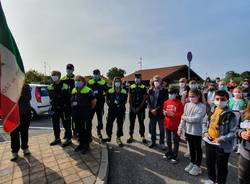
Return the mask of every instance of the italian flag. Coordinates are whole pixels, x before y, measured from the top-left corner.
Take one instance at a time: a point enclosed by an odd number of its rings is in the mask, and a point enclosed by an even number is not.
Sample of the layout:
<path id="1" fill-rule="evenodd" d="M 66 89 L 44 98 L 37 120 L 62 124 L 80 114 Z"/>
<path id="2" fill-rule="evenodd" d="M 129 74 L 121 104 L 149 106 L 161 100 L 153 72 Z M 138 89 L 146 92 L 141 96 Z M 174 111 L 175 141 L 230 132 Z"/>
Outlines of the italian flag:
<path id="1" fill-rule="evenodd" d="M 1 88 L 0 97 L 0 111 L 3 123 L 3 127 L 6 132 L 10 133 L 18 126 L 20 121 L 19 112 L 18 101 L 20 97 L 21 92 L 25 76 L 24 68 L 21 57 L 14 39 L 8 27 L 2 7 L 0 1 L 0 84 Z"/>

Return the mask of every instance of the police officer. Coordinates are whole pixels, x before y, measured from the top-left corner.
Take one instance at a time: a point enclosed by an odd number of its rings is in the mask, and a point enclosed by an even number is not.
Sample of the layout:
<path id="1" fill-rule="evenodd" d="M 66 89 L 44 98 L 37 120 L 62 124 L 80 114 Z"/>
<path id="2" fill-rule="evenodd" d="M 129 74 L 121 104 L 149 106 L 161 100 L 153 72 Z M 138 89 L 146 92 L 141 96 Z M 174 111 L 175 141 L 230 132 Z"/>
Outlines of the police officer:
<path id="1" fill-rule="evenodd" d="M 74 65 L 72 64 L 67 64 L 66 67 L 66 72 L 67 74 L 63 77 L 60 79 L 69 86 L 69 89 L 71 93 L 72 91 L 75 86 L 75 80 L 74 82 L 75 75 L 73 74 L 74 70 Z M 72 127 L 74 137 L 78 136 L 77 135 L 74 121 L 72 121 L 72 116 L 70 112 L 70 115 Z"/>
<path id="2" fill-rule="evenodd" d="M 67 64 L 66 67 L 66 73 L 67 73 L 64 77 L 63 76 L 61 80 L 69 86 L 70 90 L 71 92 L 75 86 L 75 80 L 74 82 L 75 75 L 73 74 L 74 70 L 74 65 L 72 64 Z"/>
<path id="3" fill-rule="evenodd" d="M 53 84 L 49 85 L 48 88 L 49 95 L 51 102 L 51 107 L 52 105 L 50 112 L 49 112 L 52 117 L 53 128 L 54 132 L 55 140 L 49 144 L 52 145 L 50 146 L 56 145 L 61 143 L 60 134 L 60 119 L 62 120 L 63 126 L 65 130 L 65 141 L 62 145 L 63 147 L 67 146 L 72 143 L 71 142 L 72 134 L 71 130 L 70 111 L 70 90 L 69 86 L 62 81 L 60 79 L 62 74 L 58 71 L 52 71 L 51 76 L 51 78 L 53 82 Z"/>
<path id="4" fill-rule="evenodd" d="M 123 124 L 125 119 L 125 115 L 126 107 L 125 107 L 127 100 L 127 94 L 126 90 L 122 88 L 122 82 L 121 78 L 115 78 L 113 81 L 113 86 L 112 88 L 108 90 L 106 100 L 106 102 L 108 106 L 108 111 L 106 129 L 106 133 L 108 137 L 105 139 L 103 140 L 106 142 L 110 142 L 111 140 L 112 134 L 113 124 L 116 119 L 117 122 L 117 143 L 121 148 L 123 145 L 121 138 L 123 135 Z"/>
<path id="5" fill-rule="evenodd" d="M 97 102 L 95 109 L 93 109 L 92 115 L 92 119 L 93 119 L 95 112 L 97 115 L 98 124 L 97 127 L 97 133 L 99 138 L 102 139 L 102 136 L 101 131 L 103 128 L 103 117 L 104 111 L 105 95 L 107 91 L 107 84 L 105 80 L 101 79 L 100 71 L 97 69 L 93 71 L 93 77 L 92 79 L 88 81 L 88 87 L 90 87 L 92 89 L 93 93 L 96 98 Z"/>
<path id="6" fill-rule="evenodd" d="M 28 148 L 28 130 L 30 125 L 31 113 L 31 108 L 30 104 L 31 94 L 30 87 L 28 84 L 24 84 L 19 101 L 19 106 L 20 122 L 19 126 L 13 131 L 12 131 L 10 135 L 11 137 L 11 142 L 12 156 L 11 161 L 15 161 L 18 157 L 18 152 L 20 148 L 20 138 L 21 140 L 21 149 L 22 149 L 25 156 L 30 154 L 30 152 Z"/>
<path id="7" fill-rule="evenodd" d="M 145 115 L 146 102 L 147 98 L 147 94 L 146 87 L 142 84 L 141 83 L 141 74 L 137 73 L 136 75 L 135 73 L 135 84 L 131 85 L 129 89 L 129 98 L 130 110 L 129 114 L 130 124 L 129 130 L 130 129 L 129 133 L 130 135 L 129 140 L 128 138 L 127 143 L 132 143 L 134 139 L 133 138 L 134 129 L 135 125 L 136 116 L 137 116 L 139 123 L 139 132 L 143 143 L 146 144 L 147 142 L 145 138 L 145 127 L 144 123 Z"/>
<path id="8" fill-rule="evenodd" d="M 73 88 L 72 93 L 71 101 L 72 115 L 74 121 L 76 125 L 76 129 L 78 134 L 79 142 L 79 146 L 76 147 L 75 151 L 81 151 L 83 155 L 84 154 L 88 151 L 89 147 L 89 143 L 92 141 L 91 132 L 92 127 L 91 124 L 91 114 L 96 104 L 96 100 L 91 89 L 86 85 L 86 81 L 84 77 L 78 75 L 78 76 L 75 77 L 75 88 Z"/>

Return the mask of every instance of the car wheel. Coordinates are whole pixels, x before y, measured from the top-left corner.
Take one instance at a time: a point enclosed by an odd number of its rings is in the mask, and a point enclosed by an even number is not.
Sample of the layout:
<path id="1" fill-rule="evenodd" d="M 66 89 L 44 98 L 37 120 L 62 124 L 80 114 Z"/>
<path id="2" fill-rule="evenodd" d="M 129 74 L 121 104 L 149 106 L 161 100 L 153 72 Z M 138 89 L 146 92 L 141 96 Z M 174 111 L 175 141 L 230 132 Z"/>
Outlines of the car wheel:
<path id="1" fill-rule="evenodd" d="M 33 120 L 37 118 L 37 114 L 34 109 L 31 109 L 31 120 Z"/>

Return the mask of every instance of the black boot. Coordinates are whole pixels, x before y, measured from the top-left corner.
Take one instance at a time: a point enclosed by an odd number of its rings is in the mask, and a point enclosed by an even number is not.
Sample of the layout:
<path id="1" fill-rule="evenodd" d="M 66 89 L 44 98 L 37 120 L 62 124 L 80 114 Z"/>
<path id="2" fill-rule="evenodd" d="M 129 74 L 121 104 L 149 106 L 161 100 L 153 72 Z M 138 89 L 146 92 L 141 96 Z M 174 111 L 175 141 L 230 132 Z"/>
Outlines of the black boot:
<path id="1" fill-rule="evenodd" d="M 56 145 L 61 144 L 61 139 L 59 138 L 57 139 L 56 139 L 50 143 L 50 146 L 52 146 Z"/>

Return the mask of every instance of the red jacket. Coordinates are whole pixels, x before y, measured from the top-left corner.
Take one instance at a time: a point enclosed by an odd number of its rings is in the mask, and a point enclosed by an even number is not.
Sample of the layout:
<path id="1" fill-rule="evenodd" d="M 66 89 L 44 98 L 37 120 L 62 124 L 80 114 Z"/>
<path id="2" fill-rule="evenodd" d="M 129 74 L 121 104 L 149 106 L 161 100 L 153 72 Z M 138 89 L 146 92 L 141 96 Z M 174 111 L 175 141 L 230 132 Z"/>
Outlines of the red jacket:
<path id="1" fill-rule="evenodd" d="M 173 117 L 169 116 L 166 115 L 164 121 L 165 128 L 169 129 L 169 130 L 177 132 L 179 124 L 180 124 L 181 118 L 182 115 L 184 111 L 184 107 L 181 101 L 182 100 L 176 99 L 169 99 L 164 102 L 163 111 L 170 112 L 174 112 Z"/>

